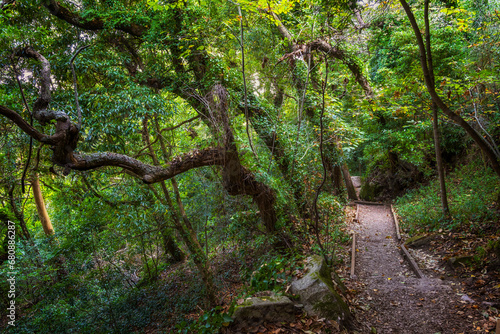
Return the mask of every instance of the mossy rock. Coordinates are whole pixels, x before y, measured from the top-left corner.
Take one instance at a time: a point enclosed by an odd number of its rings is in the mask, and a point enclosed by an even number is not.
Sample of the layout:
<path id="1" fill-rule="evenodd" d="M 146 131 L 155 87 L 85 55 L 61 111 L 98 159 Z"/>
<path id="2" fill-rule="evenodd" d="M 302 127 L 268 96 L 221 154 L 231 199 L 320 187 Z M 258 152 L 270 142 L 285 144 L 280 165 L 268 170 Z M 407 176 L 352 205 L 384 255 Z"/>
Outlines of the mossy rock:
<path id="1" fill-rule="evenodd" d="M 435 237 L 435 235 L 429 235 L 425 234 L 423 235 L 419 235 L 409 238 L 405 241 L 405 245 L 412 248 L 416 248 L 424 246 L 429 244 Z"/>
<path id="2" fill-rule="evenodd" d="M 368 182 L 363 184 L 360 190 L 360 198 L 367 201 L 375 201 L 376 199 L 380 194 L 382 190 L 380 186 L 378 184 L 370 183 L 372 182 Z"/>
<path id="3" fill-rule="evenodd" d="M 286 296 L 273 296 L 255 297 L 249 298 L 235 308 L 233 315 L 234 321 L 234 326 L 238 328 L 247 328 L 257 326 L 265 322 L 291 322 L 295 320 L 295 307 L 292 301 Z"/>
<path id="4" fill-rule="evenodd" d="M 345 287 L 338 277 L 332 280 L 332 273 L 321 256 L 316 255 L 308 258 L 307 263 L 308 273 L 302 278 L 293 282 L 291 288 L 291 292 L 300 296 L 300 300 L 308 314 L 332 320 L 337 322 L 342 326 L 348 328 L 352 328 L 354 319 L 348 306 L 341 294 L 345 291 Z"/>
<path id="5" fill-rule="evenodd" d="M 448 263 L 453 267 L 466 266 L 470 266 L 473 264 L 474 258 L 471 256 L 462 256 L 458 257 L 453 257 L 448 260 Z"/>

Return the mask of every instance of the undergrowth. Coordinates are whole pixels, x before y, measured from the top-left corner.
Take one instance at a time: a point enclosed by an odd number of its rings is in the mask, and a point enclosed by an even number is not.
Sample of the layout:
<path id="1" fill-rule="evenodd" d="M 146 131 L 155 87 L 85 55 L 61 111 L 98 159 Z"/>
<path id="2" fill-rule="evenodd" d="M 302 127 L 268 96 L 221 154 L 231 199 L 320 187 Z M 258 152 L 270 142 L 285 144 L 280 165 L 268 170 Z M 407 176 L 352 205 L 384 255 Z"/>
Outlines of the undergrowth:
<path id="1" fill-rule="evenodd" d="M 401 226 L 412 234 L 423 230 L 432 231 L 443 229 L 453 230 L 465 223 L 474 224 L 494 218 L 498 214 L 494 208 L 494 203 L 497 198 L 500 184 L 497 176 L 489 167 L 485 167 L 482 161 L 478 159 L 466 165 L 460 166 L 453 172 L 446 176 L 446 185 L 448 197 L 448 201 L 452 219 L 444 219 L 442 212 L 439 183 L 437 178 L 433 180 L 427 185 L 413 190 L 398 199 L 395 204 L 398 213 L 401 218 Z"/>

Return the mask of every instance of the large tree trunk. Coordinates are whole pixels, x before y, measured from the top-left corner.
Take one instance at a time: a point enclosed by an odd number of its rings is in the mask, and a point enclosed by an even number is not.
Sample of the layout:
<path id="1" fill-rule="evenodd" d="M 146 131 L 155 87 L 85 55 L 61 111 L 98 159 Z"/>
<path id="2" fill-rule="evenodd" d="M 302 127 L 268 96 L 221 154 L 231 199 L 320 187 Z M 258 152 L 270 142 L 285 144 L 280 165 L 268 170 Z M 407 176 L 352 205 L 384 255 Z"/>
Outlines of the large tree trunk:
<path id="1" fill-rule="evenodd" d="M 44 232 L 48 236 L 54 235 L 54 230 L 52 225 L 45 205 L 43 196 L 41 190 L 38 175 L 35 175 L 32 179 L 32 188 L 34 199 L 35 199 L 36 207 Z"/>
<path id="2" fill-rule="evenodd" d="M 162 233 L 163 244 L 165 251 L 166 251 L 171 255 L 174 262 L 181 262 L 185 260 L 185 255 L 184 253 L 177 244 L 177 243 L 171 234 L 167 229 L 163 229 L 161 233 Z"/>
<path id="3" fill-rule="evenodd" d="M 354 200 L 358 200 L 358 198 L 348 169 L 347 165 L 345 163 L 341 165 L 341 167 L 342 173 L 346 187 L 349 199 Z"/>
<path id="4" fill-rule="evenodd" d="M 333 166 L 332 176 L 332 180 L 334 192 L 334 195 L 339 195 L 342 191 L 342 173 L 341 169 L 339 165 L 334 165 L 336 166 Z"/>
<path id="5" fill-rule="evenodd" d="M 222 172 L 224 189 L 231 195 L 250 195 L 259 208 L 260 215 L 267 232 L 273 234 L 276 230 L 277 215 L 274 207 L 276 201 L 276 197 L 273 189 L 255 179 L 253 173 L 242 166 L 234 138 L 228 114 L 228 94 L 224 86 L 217 83 L 208 94 L 207 99 L 211 107 L 214 112 L 215 120 L 222 128 L 224 150 L 224 162 Z"/>

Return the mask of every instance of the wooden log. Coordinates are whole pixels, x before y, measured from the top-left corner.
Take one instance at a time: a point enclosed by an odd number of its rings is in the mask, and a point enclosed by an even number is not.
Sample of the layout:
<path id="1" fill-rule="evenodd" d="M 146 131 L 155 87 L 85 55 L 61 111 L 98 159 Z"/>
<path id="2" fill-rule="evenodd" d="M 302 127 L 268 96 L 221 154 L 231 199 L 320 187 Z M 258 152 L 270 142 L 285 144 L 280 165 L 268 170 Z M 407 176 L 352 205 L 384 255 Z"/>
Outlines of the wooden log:
<path id="1" fill-rule="evenodd" d="M 355 232 L 353 232 L 352 237 L 352 245 L 351 264 L 351 274 L 350 272 L 351 279 L 355 279 L 355 262 L 356 244 L 356 236 Z"/>
<path id="2" fill-rule="evenodd" d="M 424 278 L 425 276 L 420 270 L 417 264 L 412 257 L 406 248 L 404 244 L 403 245 L 402 243 L 401 248 L 409 263 L 418 278 Z"/>
<path id="3" fill-rule="evenodd" d="M 354 222 L 358 223 L 356 222 L 359 222 L 359 205 L 356 204 L 356 215 L 354 221 Z"/>
<path id="4" fill-rule="evenodd" d="M 401 236 L 400 232 L 399 223 L 396 215 L 393 208 L 392 203 L 391 206 L 391 210 L 393 217 L 395 225 L 397 237 L 399 242 L 401 240 Z"/>
<path id="5" fill-rule="evenodd" d="M 500 319 L 497 319 L 496 328 L 496 334 L 500 334 Z"/>
<path id="6" fill-rule="evenodd" d="M 357 204 L 370 205 L 385 205 L 384 203 L 376 202 L 363 201 L 357 200 L 352 201 Z"/>

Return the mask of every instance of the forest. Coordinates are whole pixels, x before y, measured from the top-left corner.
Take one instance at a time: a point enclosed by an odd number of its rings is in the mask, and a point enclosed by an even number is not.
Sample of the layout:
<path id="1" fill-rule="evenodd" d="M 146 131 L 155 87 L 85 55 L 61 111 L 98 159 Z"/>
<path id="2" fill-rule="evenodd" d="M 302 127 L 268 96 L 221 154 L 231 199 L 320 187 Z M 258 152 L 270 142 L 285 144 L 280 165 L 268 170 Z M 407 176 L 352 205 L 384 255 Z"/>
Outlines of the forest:
<path id="1" fill-rule="evenodd" d="M 500 4 L 499 0 L 159 0 L 0 0 L 0 329 L 6 333 L 490 333 L 500 333 Z M 306 279 L 326 288 L 313 303 L 299 290 Z"/>

